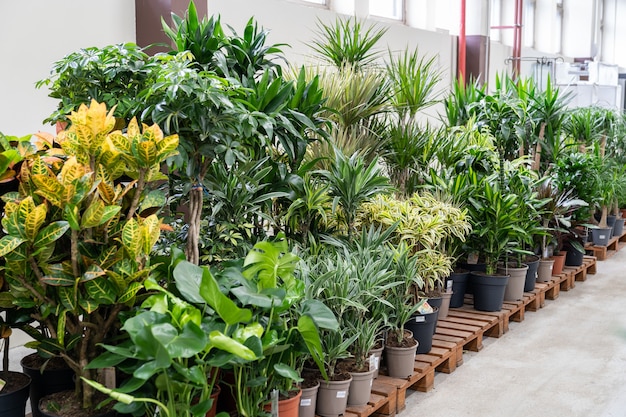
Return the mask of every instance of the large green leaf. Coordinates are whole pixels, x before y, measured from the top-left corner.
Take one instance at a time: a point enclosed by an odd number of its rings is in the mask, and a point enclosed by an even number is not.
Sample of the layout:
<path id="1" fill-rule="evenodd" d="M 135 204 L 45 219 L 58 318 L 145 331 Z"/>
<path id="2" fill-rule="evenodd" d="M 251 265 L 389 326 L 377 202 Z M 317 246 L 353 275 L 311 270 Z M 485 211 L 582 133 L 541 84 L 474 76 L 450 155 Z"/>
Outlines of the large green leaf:
<path id="1" fill-rule="evenodd" d="M 284 363 L 275 363 L 274 366 L 274 371 L 279 375 L 285 378 L 291 379 L 296 382 L 300 382 L 303 381 L 298 372 L 290 366 Z"/>
<path id="2" fill-rule="evenodd" d="M 240 308 L 229 298 L 221 292 L 218 283 L 210 272 L 206 267 L 202 268 L 186 261 L 181 261 L 176 266 L 174 270 L 174 276 L 177 283 L 190 278 L 186 277 L 197 277 L 199 270 L 201 270 L 201 282 L 199 290 L 199 294 L 203 299 L 222 319 L 227 325 L 233 325 L 251 320 L 252 314 L 250 310 Z M 195 284 L 192 282 L 182 286 L 187 290 L 192 289 Z"/>
<path id="3" fill-rule="evenodd" d="M 253 361 L 257 359 L 257 354 L 247 346 L 231 338 L 216 330 L 211 332 L 209 335 L 209 346 L 214 347 L 221 350 L 235 355 L 245 360 Z M 259 355 L 262 351 L 262 348 L 259 349 Z M 259 341 L 260 346 L 260 339 L 257 338 Z"/>
<path id="4" fill-rule="evenodd" d="M 306 315 L 304 315 L 299 318 L 297 327 L 313 359 L 322 373 L 323 379 L 328 379 L 324 365 L 324 353 L 320 338 L 319 331 L 311 317 Z"/>
<path id="5" fill-rule="evenodd" d="M 180 332 L 171 323 L 163 323 L 152 326 L 152 333 L 155 339 L 161 343 L 165 348 L 169 356 L 173 358 L 190 358 L 199 353 L 203 350 L 207 342 L 207 337 L 200 327 L 196 325 L 192 322 L 188 321 Z"/>

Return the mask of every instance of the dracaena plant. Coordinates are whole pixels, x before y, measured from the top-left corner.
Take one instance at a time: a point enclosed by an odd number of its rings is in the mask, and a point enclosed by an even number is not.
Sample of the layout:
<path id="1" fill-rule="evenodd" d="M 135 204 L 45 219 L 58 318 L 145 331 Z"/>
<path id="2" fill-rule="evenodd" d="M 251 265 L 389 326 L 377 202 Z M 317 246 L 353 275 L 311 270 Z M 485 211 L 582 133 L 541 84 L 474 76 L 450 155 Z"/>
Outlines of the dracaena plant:
<path id="1" fill-rule="evenodd" d="M 92 101 L 90 106 L 83 105 L 69 116 L 71 127 L 55 138 L 62 148 L 52 147 L 24 161 L 21 166 L 19 192 L 8 193 L 3 198 L 6 203 L 2 225 L 7 234 L 0 240 L 0 254 L 6 262 L 6 278 L 16 306 L 32 309 L 32 318 L 41 323 L 49 337 L 42 337 L 34 344 L 43 355 L 60 355 L 78 376 L 95 379 L 94 370 L 84 368 L 102 349 L 98 345 L 116 333 L 119 313 L 132 305 L 151 269 L 149 254 L 160 233 L 160 220 L 154 212 L 165 199 L 148 190 L 151 182 L 163 179 L 159 165 L 176 151 L 178 140 L 176 136 L 164 137 L 158 126 L 140 126 L 133 119 L 124 134 L 113 130 L 115 123 L 112 109 L 107 111 L 106 105 Z M 94 390 L 77 379 L 76 391 L 84 408 L 94 407 Z M 130 180 L 118 181 L 124 173 Z"/>

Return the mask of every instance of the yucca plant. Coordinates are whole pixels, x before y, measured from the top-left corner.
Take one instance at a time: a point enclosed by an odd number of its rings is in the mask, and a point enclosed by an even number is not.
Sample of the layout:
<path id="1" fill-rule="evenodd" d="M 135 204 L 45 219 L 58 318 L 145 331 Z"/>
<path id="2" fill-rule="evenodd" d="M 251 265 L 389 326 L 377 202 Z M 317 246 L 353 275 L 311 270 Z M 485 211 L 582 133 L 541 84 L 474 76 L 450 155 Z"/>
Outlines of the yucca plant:
<path id="1" fill-rule="evenodd" d="M 387 178 L 382 173 L 376 159 L 367 165 L 357 152 L 349 158 L 336 148 L 335 153 L 335 159 L 330 170 L 321 172 L 329 186 L 329 193 L 333 200 L 333 210 L 342 221 L 346 228 L 348 237 L 352 235 L 355 230 L 355 221 L 360 205 L 366 202 L 378 194 L 390 192 L 392 188 Z M 341 208 L 340 213 L 336 208 Z"/>
<path id="2" fill-rule="evenodd" d="M 312 43 L 313 49 L 322 60 L 340 69 L 349 66 L 359 69 L 369 66 L 375 62 L 380 54 L 374 48 L 387 30 L 374 24 L 366 28 L 365 24 L 354 17 L 346 19 L 337 18 L 333 24 L 328 24 L 318 21 L 317 26 L 317 38 Z"/>
<path id="3" fill-rule="evenodd" d="M 133 119 L 124 134 L 113 130 L 115 123 L 113 111 L 94 101 L 89 107 L 83 105 L 69 116 L 71 127 L 55 138 L 62 148 L 49 148 L 21 163 L 19 192 L 8 193 L 3 197 L 6 203 L 2 224 L 7 233 L 0 241 L 0 254 L 6 262 L 5 275 L 16 305 L 32 309 L 32 318 L 39 322 L 51 337 L 38 339 L 33 345 L 44 355 L 60 355 L 76 373 L 76 391 L 83 408 L 94 408 L 94 390 L 79 378 L 97 379 L 95 373 L 84 366 L 101 351 L 100 344 L 116 334 L 119 314 L 134 304 L 135 298 L 152 269 L 149 254 L 160 233 L 160 220 L 155 213 L 166 199 L 148 187 L 153 181 L 165 179 L 159 168 L 165 159 L 175 153 L 178 143 L 177 135 L 164 137 L 158 126 L 141 126 Z M 130 177 L 129 181 L 118 181 L 123 174 Z"/>

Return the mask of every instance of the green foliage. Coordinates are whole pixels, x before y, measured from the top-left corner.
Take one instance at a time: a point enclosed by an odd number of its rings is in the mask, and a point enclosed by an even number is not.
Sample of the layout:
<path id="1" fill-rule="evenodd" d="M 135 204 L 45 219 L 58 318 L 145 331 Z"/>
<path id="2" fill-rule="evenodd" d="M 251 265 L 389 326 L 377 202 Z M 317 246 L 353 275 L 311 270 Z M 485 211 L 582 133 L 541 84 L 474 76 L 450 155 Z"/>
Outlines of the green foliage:
<path id="1" fill-rule="evenodd" d="M 87 105 L 93 100 L 104 103 L 110 108 L 115 107 L 114 115 L 128 122 L 135 116 L 139 116 L 143 108 L 143 102 L 140 98 L 140 92 L 147 86 L 154 63 L 148 55 L 139 47 L 132 43 L 127 43 L 98 47 L 84 48 L 69 54 L 54 63 L 49 77 L 36 83 L 37 89 L 46 86 L 50 89 L 49 97 L 59 100 L 58 108 L 44 122 L 68 121 L 67 115 L 77 110 L 81 104 Z"/>
<path id="2" fill-rule="evenodd" d="M 410 51 L 406 49 L 396 58 L 389 50 L 389 58 L 386 69 L 391 86 L 391 92 L 390 99 L 392 107 L 402 120 L 409 120 L 415 117 L 418 112 L 435 103 L 433 98 L 434 89 L 441 78 L 441 73 L 435 69 L 436 62 L 435 57 L 428 58 L 420 57 L 417 49 Z"/>
<path id="3" fill-rule="evenodd" d="M 318 21 L 318 38 L 312 42 L 312 48 L 322 60 L 340 69 L 348 66 L 359 69 L 369 66 L 375 62 L 380 54 L 373 49 L 386 32 L 386 29 L 373 25 L 367 27 L 355 17 L 346 19 L 337 18 L 333 24 L 328 24 Z"/>
<path id="4" fill-rule="evenodd" d="M 349 158 L 339 151 L 335 149 L 335 159 L 330 171 L 321 172 L 329 185 L 329 193 L 333 200 L 333 212 L 340 206 L 344 223 L 347 228 L 347 233 L 350 237 L 355 229 L 355 219 L 360 205 L 372 198 L 377 194 L 391 191 L 391 187 L 387 178 L 383 176 L 376 159 L 367 166 L 360 155 L 355 153 Z"/>
<path id="5" fill-rule="evenodd" d="M 46 330 L 47 338 L 43 337 L 34 344 L 42 355 L 61 355 L 77 375 L 92 378 L 92 373 L 83 366 L 100 352 L 98 344 L 115 334 L 118 314 L 133 305 L 151 270 L 149 254 L 160 233 L 160 219 L 154 214 L 138 217 L 137 211 L 150 183 L 162 179 L 160 164 L 175 153 L 178 141 L 176 136 L 164 137 L 158 126 L 140 128 L 133 118 L 126 133 L 112 132 L 115 122 L 112 111 L 107 113 L 106 105 L 93 101 L 89 107 L 83 105 L 68 117 L 72 123 L 69 129 L 60 133 L 57 139 L 62 148 L 44 149 L 21 164 L 19 192 L 6 194 L 4 216 L 2 222 L 6 235 L 0 239 L 0 254 L 6 262 L 5 274 L 16 306 L 32 309 L 31 314 Z M 77 379 L 77 393 L 81 393 L 83 408 L 94 407 L 91 388 Z M 130 171 L 134 173 L 132 181 L 118 181 L 123 174 Z"/>

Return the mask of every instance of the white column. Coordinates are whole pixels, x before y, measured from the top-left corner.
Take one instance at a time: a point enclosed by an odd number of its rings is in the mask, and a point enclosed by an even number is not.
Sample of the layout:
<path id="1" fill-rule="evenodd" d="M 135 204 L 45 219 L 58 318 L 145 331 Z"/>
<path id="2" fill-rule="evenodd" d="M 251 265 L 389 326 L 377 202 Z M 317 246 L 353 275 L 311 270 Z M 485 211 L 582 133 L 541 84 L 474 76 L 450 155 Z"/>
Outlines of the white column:
<path id="1" fill-rule="evenodd" d="M 556 0 L 536 0 L 535 7 L 535 31 L 534 35 L 535 49 L 548 53 L 558 53 L 558 47 L 555 43 L 554 31 L 556 27 L 556 17 L 557 9 Z"/>

